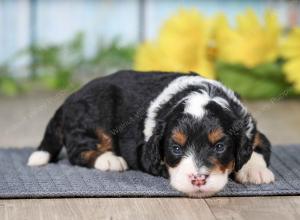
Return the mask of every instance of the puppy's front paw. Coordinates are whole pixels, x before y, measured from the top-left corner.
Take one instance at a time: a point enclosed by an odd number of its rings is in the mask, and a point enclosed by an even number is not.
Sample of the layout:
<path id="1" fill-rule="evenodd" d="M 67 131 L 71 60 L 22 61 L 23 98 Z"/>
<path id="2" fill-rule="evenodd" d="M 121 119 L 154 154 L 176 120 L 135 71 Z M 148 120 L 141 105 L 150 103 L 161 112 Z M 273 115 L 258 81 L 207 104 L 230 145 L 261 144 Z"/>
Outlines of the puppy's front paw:
<path id="1" fill-rule="evenodd" d="M 268 184 L 272 182 L 274 182 L 275 178 L 273 173 L 269 168 L 260 166 L 255 166 L 249 167 L 251 166 L 246 166 L 236 173 L 236 181 L 240 182 L 241 183 L 263 184 Z"/>
<path id="2" fill-rule="evenodd" d="M 106 152 L 101 155 L 96 159 L 94 167 L 102 171 L 123 171 L 128 169 L 128 166 L 125 160 L 121 157 L 114 155 L 113 152 L 109 151 L 110 152 Z"/>

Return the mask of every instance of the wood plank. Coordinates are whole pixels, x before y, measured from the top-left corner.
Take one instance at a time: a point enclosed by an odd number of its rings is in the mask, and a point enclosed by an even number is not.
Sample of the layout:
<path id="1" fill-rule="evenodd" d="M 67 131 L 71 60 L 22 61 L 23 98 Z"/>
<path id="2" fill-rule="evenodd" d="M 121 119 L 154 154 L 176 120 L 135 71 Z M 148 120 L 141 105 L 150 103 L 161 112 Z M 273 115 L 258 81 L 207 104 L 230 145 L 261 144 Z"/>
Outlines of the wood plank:
<path id="1" fill-rule="evenodd" d="M 295 197 L 290 197 L 289 203 L 290 202 L 296 213 L 297 218 L 298 217 L 297 219 L 300 219 L 300 196 L 293 196 Z"/>
<path id="2" fill-rule="evenodd" d="M 189 219 L 206 220 L 215 219 L 206 203 L 203 199 L 171 198 L 102 198 L 98 199 L 94 198 L 86 198 L 82 199 L 39 199 L 17 200 L 0 200 L 0 207 L 4 207 L 4 211 L 0 209 L 0 213 L 5 220 L 17 219 L 20 220 L 31 220 L 40 219 L 44 220 L 53 219 L 70 219 L 74 220 L 79 219 L 81 220 L 86 219 L 131 219 L 176 219 Z"/>
<path id="3" fill-rule="evenodd" d="M 210 198 L 205 200 L 216 218 L 224 220 L 229 219 L 247 219 L 251 220 L 255 219 L 274 220 L 290 220 L 294 220 L 300 219 L 300 197 L 287 197 L 275 197 L 243 197 L 221 198 Z"/>
<path id="4" fill-rule="evenodd" d="M 0 203 L 0 219 L 5 219 L 5 206 L 4 205 Z"/>

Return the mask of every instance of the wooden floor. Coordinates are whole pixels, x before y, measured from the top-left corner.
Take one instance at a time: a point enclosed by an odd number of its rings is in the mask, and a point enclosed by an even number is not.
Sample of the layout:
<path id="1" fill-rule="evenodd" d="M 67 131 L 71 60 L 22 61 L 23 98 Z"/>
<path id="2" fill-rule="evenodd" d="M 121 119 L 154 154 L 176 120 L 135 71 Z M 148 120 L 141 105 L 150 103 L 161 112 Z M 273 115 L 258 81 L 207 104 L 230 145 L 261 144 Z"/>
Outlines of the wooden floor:
<path id="1" fill-rule="evenodd" d="M 269 220 L 288 220 L 292 219 L 296 220 L 300 220 L 300 197 L 247 197 L 225 198 L 192 199 L 184 198 L 93 198 L 71 199 L 40 199 L 0 200 L 0 220 L 10 220 L 15 219 L 19 220 L 26 219 L 30 220 L 41 219 L 49 220 L 52 219 L 66 219 L 79 220 L 90 219 L 94 220 L 99 219 L 127 219 L 131 220 L 136 219 L 140 220 L 145 219 L 167 219 L 178 220 L 193 219 L 202 220 L 218 219 L 222 220 L 233 219 L 244 219 L 255 220 L 260 219 Z"/>
<path id="2" fill-rule="evenodd" d="M 198 199 L 180 198 L 101 198 L 47 199 L 36 199 L 0 200 L 0 220 L 25 219 L 31 220 L 40 219 L 120 219 L 203 219 L 207 220 L 212 219 L 266 219 L 277 220 L 300 219 L 300 196 L 285 196 L 281 197 L 239 197 Z M 45 125 L 54 111 L 64 98 L 66 93 L 61 92 L 54 94 L 42 94 L 11 99 L 0 99 L 0 127 L 2 134 L 0 140 L 0 147 L 15 146 L 19 147 L 28 146 L 36 146 L 41 139 Z M 270 100 L 270 101 L 247 103 L 248 107 L 258 121 L 259 127 L 271 140 L 275 144 L 279 144 L 300 143 L 300 102 L 294 101 L 275 102 Z"/>

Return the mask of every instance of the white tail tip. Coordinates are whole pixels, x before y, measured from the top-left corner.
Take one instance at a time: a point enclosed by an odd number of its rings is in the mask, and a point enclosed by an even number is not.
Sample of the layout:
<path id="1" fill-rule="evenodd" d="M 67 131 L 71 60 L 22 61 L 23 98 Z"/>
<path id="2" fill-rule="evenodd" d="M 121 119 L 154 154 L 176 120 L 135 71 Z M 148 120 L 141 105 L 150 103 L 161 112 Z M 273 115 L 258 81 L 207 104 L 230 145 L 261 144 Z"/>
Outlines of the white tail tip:
<path id="1" fill-rule="evenodd" d="M 32 153 L 29 158 L 27 164 L 29 166 L 40 166 L 48 164 L 48 163 L 50 160 L 50 154 L 48 152 L 44 151 L 36 151 Z"/>

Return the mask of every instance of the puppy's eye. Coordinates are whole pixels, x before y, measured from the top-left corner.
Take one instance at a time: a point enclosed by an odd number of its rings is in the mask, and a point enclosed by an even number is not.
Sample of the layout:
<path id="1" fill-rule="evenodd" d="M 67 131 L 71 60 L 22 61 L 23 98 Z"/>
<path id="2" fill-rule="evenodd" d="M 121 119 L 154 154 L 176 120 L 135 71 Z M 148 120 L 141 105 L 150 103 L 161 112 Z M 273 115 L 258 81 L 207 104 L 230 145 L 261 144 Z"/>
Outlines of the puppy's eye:
<path id="1" fill-rule="evenodd" d="M 225 145 L 223 143 L 220 143 L 216 144 L 214 148 L 217 153 L 223 153 L 225 150 Z"/>
<path id="2" fill-rule="evenodd" d="M 178 155 L 182 155 L 183 154 L 183 150 L 181 146 L 177 145 L 172 145 L 172 149 L 171 147 L 173 154 Z"/>

